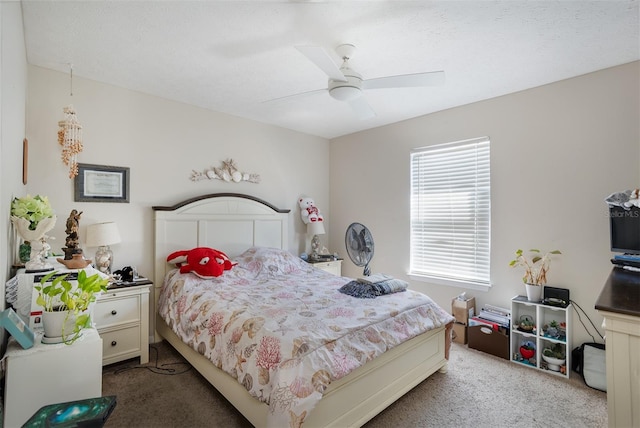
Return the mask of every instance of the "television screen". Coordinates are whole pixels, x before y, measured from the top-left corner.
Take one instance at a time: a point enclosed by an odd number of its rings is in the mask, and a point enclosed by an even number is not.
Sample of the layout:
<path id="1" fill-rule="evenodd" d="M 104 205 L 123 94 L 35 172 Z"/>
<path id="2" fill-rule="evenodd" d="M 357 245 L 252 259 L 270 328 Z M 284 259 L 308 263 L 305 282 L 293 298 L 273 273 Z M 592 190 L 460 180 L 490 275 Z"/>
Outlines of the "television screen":
<path id="1" fill-rule="evenodd" d="M 636 254 L 640 255 L 640 208 L 634 207 L 630 209 L 626 210 L 620 207 L 614 206 L 609 208 L 610 220 L 611 251 L 621 253 Z"/>

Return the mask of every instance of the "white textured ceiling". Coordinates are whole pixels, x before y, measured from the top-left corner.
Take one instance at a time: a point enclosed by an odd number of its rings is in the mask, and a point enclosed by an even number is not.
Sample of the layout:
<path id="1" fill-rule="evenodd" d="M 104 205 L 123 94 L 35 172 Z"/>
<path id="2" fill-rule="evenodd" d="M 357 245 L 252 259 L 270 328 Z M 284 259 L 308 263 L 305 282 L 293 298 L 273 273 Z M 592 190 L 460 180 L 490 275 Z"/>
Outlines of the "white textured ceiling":
<path id="1" fill-rule="evenodd" d="M 74 75 L 327 138 L 331 138 L 534 87 L 640 59 L 639 5 L 637 0 L 566 1 L 275 1 L 48 1 L 22 0 L 28 64 L 68 72 L 72 63 Z M 367 90 L 365 96 L 377 117 L 365 120 L 357 119 L 348 105 L 332 99 L 327 92 L 273 104 L 262 101 L 327 87 L 327 76 L 297 50 L 294 46 L 317 45 L 331 49 L 344 42 L 358 46 L 350 66 L 366 79 L 444 69 L 447 83 L 440 87 Z"/>

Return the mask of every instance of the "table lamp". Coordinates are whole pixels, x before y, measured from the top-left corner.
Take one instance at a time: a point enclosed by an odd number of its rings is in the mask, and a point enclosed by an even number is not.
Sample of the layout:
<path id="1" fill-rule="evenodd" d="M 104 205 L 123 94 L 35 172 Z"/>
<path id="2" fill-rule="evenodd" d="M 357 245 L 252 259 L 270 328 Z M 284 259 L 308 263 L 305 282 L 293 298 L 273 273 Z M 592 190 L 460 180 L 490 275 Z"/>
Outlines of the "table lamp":
<path id="1" fill-rule="evenodd" d="M 95 265 L 98 270 L 106 274 L 110 274 L 113 258 L 113 254 L 109 246 L 121 242 L 119 231 L 115 222 L 105 222 L 87 226 L 86 243 L 87 247 L 99 247 L 95 254 Z"/>
<path id="2" fill-rule="evenodd" d="M 318 236 L 319 235 L 325 234 L 325 230 L 322 222 L 315 221 L 317 222 L 311 222 L 307 224 L 307 235 L 313 235 L 311 242 L 312 253 L 310 257 L 312 261 L 313 260 L 318 260 L 318 250 L 320 246 L 320 240 Z"/>

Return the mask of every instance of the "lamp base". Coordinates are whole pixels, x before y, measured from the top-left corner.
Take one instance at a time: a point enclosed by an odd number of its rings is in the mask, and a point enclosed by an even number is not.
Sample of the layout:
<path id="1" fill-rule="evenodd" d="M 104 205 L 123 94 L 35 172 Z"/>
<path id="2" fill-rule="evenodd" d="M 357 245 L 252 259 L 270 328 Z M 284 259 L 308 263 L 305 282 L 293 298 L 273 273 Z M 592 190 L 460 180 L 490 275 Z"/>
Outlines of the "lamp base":
<path id="1" fill-rule="evenodd" d="M 318 235 L 313 235 L 313 237 L 311 241 L 311 246 L 312 252 L 311 256 L 310 256 L 312 260 L 315 259 L 317 260 L 319 255 L 318 251 L 320 247 L 320 240 Z"/>
<path id="2" fill-rule="evenodd" d="M 111 269 L 113 257 L 113 253 L 108 246 L 100 246 L 96 252 L 95 257 L 95 264 L 97 269 L 101 272 L 105 274 L 111 274 Z"/>

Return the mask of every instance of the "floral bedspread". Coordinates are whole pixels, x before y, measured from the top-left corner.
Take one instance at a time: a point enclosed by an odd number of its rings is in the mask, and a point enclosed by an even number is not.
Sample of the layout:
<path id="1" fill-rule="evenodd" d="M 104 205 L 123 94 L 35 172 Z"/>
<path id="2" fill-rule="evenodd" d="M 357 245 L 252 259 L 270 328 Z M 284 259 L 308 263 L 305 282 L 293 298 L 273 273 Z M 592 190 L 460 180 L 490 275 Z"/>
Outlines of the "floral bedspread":
<path id="1" fill-rule="evenodd" d="M 315 268 L 287 252 L 280 249 L 253 247 L 234 260 L 238 264 L 215 279 L 202 279 L 192 274 L 181 274 L 176 270 L 171 271 L 165 279 L 159 302 L 158 311 L 165 321 L 183 341 L 208 358 L 218 367 L 237 379 L 255 398 L 269 405 L 269 426 L 299 426 L 316 404 L 329 384 L 395 346 L 421 333 L 447 324 L 454 318 L 425 295 L 409 290 L 372 299 L 359 299 L 337 292 L 349 280 Z"/>

